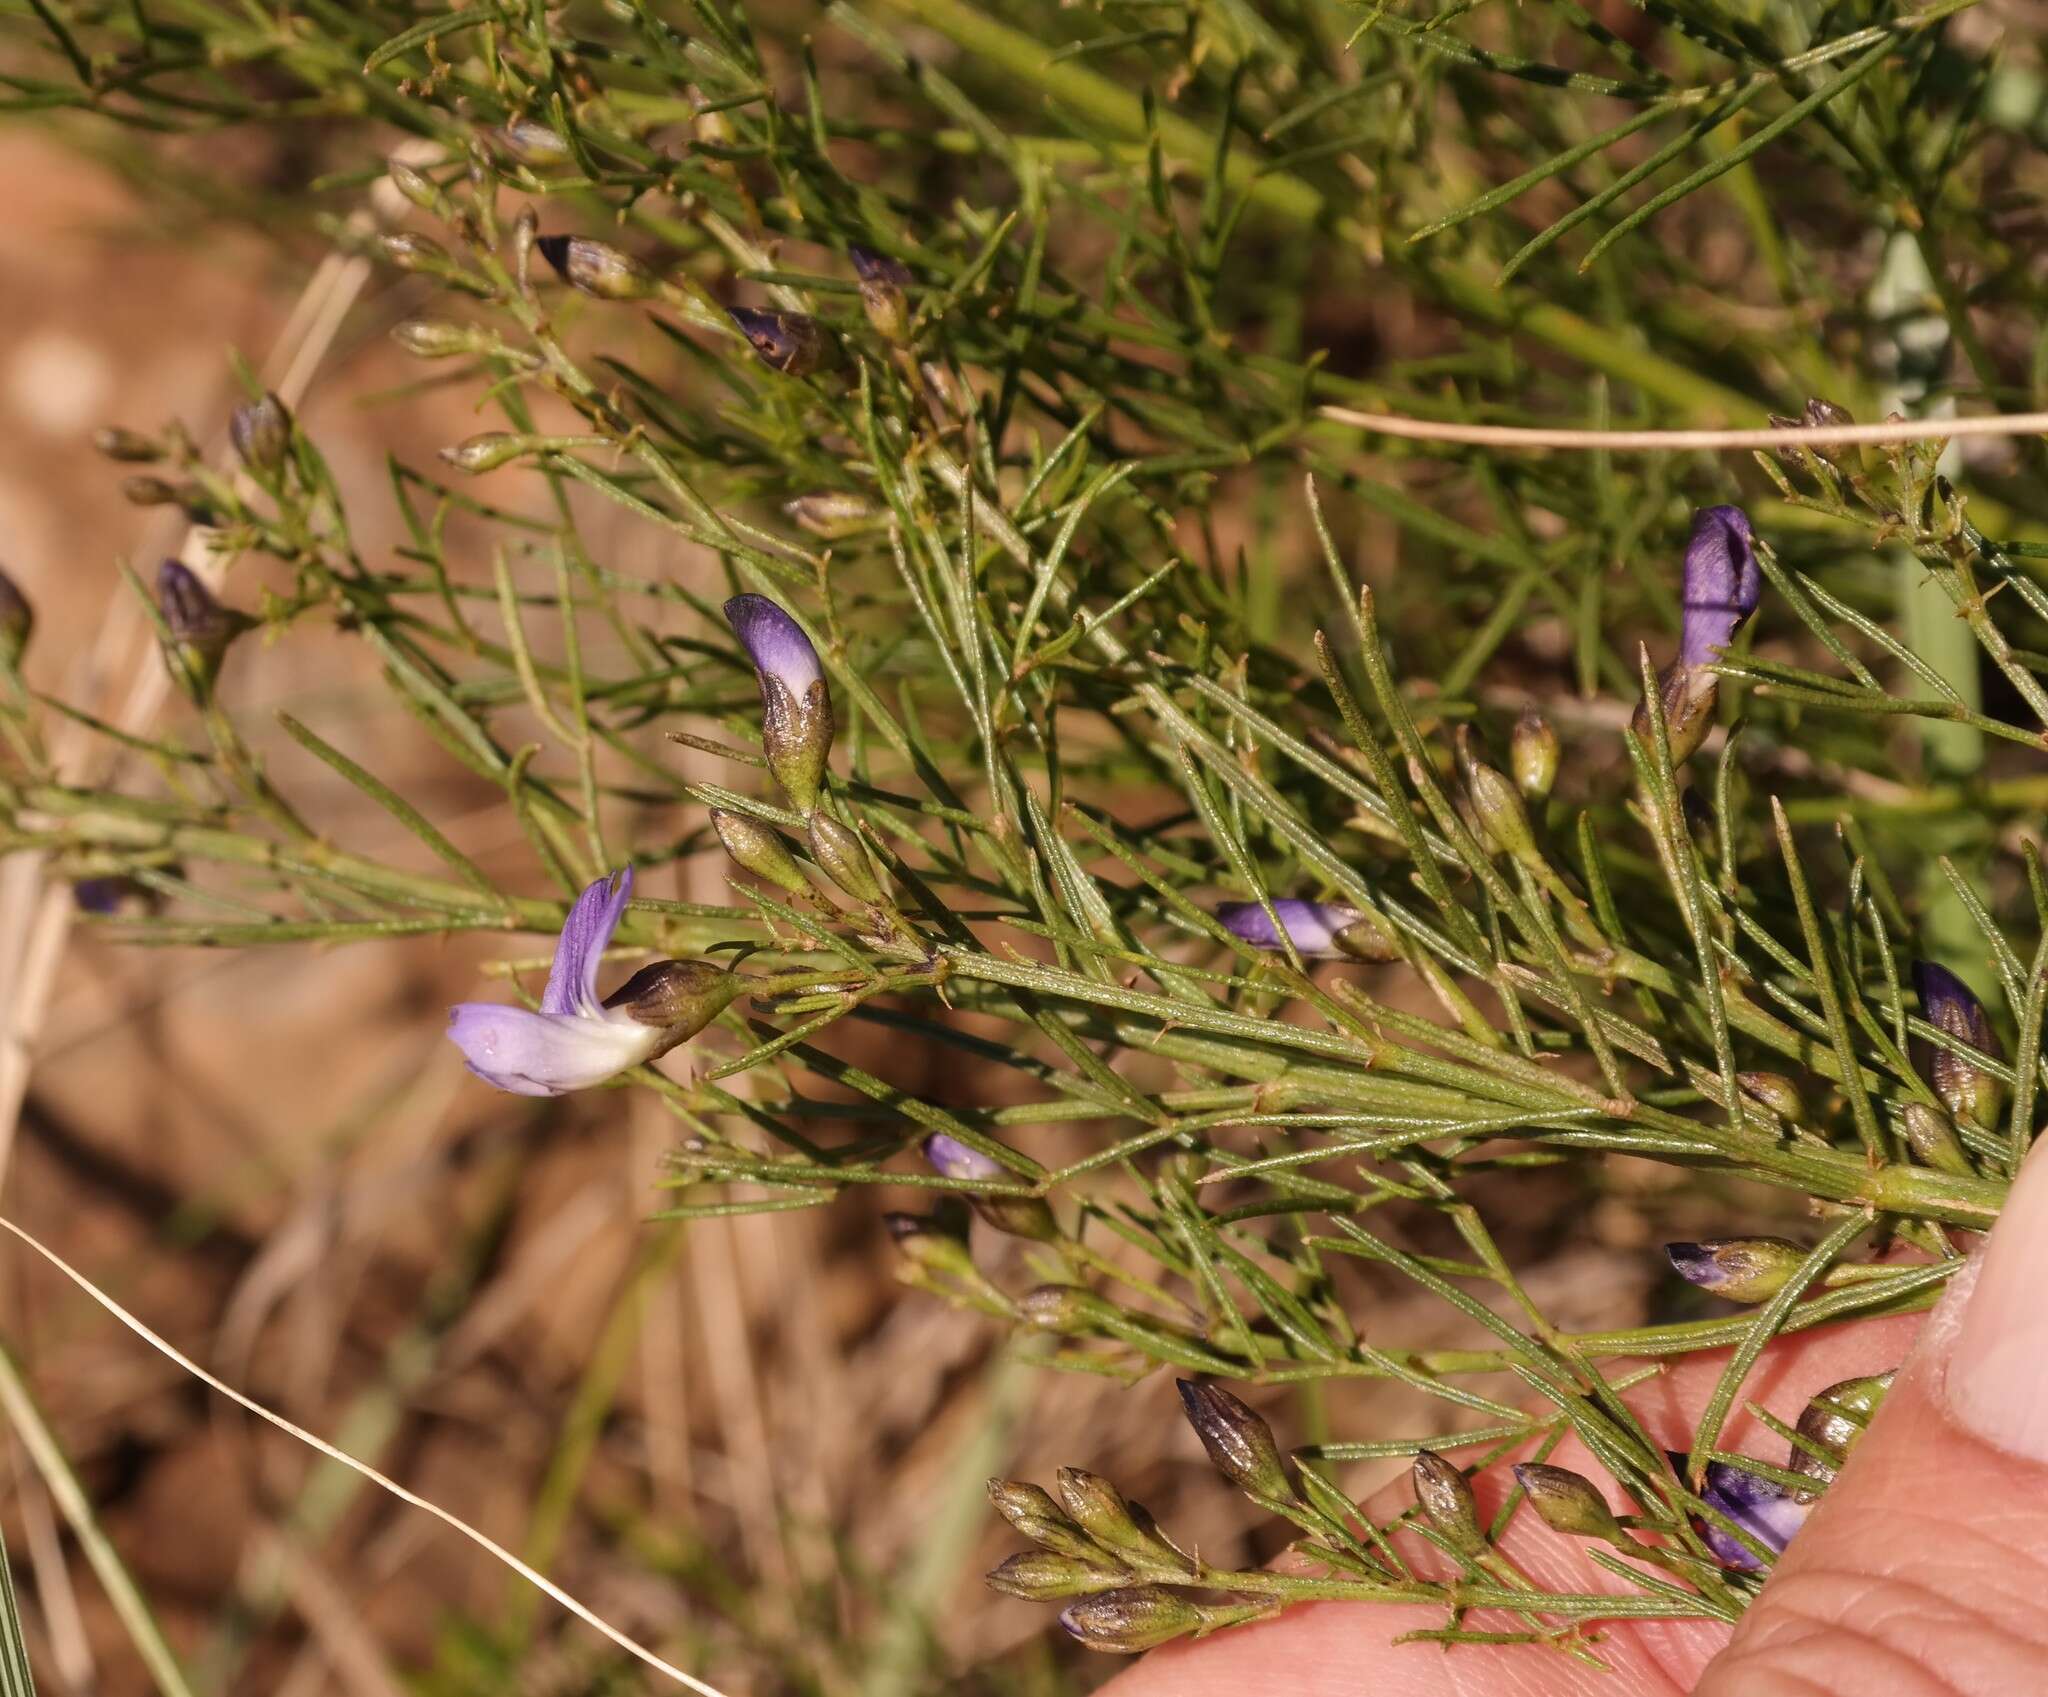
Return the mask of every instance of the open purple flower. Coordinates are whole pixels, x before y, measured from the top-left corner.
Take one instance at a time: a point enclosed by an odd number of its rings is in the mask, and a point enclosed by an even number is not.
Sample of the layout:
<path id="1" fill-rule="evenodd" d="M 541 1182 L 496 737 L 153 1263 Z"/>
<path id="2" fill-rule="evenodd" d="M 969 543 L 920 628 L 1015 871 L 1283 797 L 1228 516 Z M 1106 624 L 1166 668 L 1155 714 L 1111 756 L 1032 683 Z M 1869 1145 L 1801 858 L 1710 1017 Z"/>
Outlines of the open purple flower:
<path id="1" fill-rule="evenodd" d="M 1298 954 L 1304 957 L 1336 957 L 1346 952 L 1338 942 L 1339 935 L 1366 917 L 1353 907 L 1298 898 L 1282 898 L 1272 901 L 1272 909 Z M 1217 905 L 1216 916 L 1233 935 L 1259 949 L 1280 950 L 1284 944 L 1265 908 L 1256 902 L 1230 902 Z"/>
<path id="2" fill-rule="evenodd" d="M 763 745 L 769 769 L 797 809 L 808 815 L 815 807 L 833 737 L 834 727 L 830 695 L 816 651 L 796 621 L 771 598 L 756 594 L 743 594 L 726 601 L 723 612 L 756 672 L 764 712 Z"/>
<path id="3" fill-rule="evenodd" d="M 933 1133 L 923 1144 L 924 1156 L 933 1169 L 943 1177 L 958 1181 L 1002 1181 L 1012 1176 L 994 1159 L 945 1133 Z"/>
<path id="4" fill-rule="evenodd" d="M 1742 509 L 1733 505 L 1704 508 L 1696 513 L 1686 552 L 1682 590 L 1682 617 L 1679 665 L 1690 666 L 1709 663 L 1731 642 L 1738 628 L 1759 605 L 1762 578 L 1754 550 L 1750 520 Z"/>
<path id="5" fill-rule="evenodd" d="M 2002 1059 L 2002 1048 L 1980 1000 L 1955 973 L 1931 961 L 1915 960 L 1910 971 L 1925 1019 L 1945 1034 L 1989 1056 Z M 1915 1040 L 1912 1053 L 1916 1068 L 1958 1118 L 1968 1118 L 1987 1130 L 1997 1126 L 2003 1099 L 2002 1082 L 1957 1053 L 1924 1040 Z"/>
<path id="6" fill-rule="evenodd" d="M 1772 1553 L 1781 1553 L 1812 1511 L 1813 1499 L 1804 1500 L 1779 1485 L 1725 1462 L 1708 1462 L 1698 1494 L 1701 1500 Z M 1694 1526 L 1715 1558 L 1727 1567 L 1748 1572 L 1761 1571 L 1766 1564 L 1723 1528 L 1700 1516 Z M 1683 1476 L 1688 1457 L 1675 1451 L 1669 1456 L 1675 1469 Z"/>
<path id="7" fill-rule="evenodd" d="M 981 1218 L 997 1230 L 1034 1241 L 1051 1242 L 1060 1235 L 1050 1207 L 1042 1198 L 1013 1195 L 969 1197 L 969 1204 Z M 921 1148 L 926 1160 L 941 1177 L 962 1182 L 1015 1182 L 1016 1175 L 986 1154 L 941 1131 L 928 1137 Z"/>
<path id="8" fill-rule="evenodd" d="M 522 1095 L 553 1096 L 599 1084 L 621 1071 L 659 1056 L 701 1030 L 739 991 L 736 976 L 706 962 L 661 961 L 642 969 L 602 1002 L 596 995 L 597 968 L 625 910 L 633 886 L 630 867 L 588 885 L 573 905 L 564 924 L 539 1011 L 495 1003 L 462 1003 L 451 1010 L 449 1036 L 463 1052 L 470 1070 L 495 1087 Z"/>

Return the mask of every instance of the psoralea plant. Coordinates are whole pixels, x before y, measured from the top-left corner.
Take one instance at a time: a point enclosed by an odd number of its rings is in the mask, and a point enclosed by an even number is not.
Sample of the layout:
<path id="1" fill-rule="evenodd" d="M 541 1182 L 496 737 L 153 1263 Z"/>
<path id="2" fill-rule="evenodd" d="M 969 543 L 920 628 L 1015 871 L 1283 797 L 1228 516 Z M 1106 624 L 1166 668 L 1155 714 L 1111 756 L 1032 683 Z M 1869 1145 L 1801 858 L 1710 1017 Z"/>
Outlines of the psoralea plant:
<path id="1" fill-rule="evenodd" d="M 159 29 L 138 9 L 37 1 L 19 99 L 156 130 L 321 120 L 322 174 L 303 208 L 242 200 L 379 268 L 399 346 L 475 397 L 486 427 L 391 476 L 404 548 L 367 558 L 316 429 L 253 386 L 221 461 L 192 447 L 215 420 L 104 435 L 130 497 L 202 521 L 226 587 L 167 561 L 150 616 L 211 752 L 143 738 L 156 768 L 84 788 L 45 755 L 49 701 L 11 688 L 0 847 L 38 851 L 120 938 L 249 949 L 487 933 L 511 960 L 556 951 L 540 995 L 481 986 L 448 1031 L 484 1082 L 522 1094 L 641 1091 L 674 1126 L 666 1219 L 806 1207 L 878 1189 L 926 1209 L 876 1216 L 916 1301 L 952 1303 L 1038 1366 L 1152 1386 L 1166 1376 L 1248 1527 L 1284 1527 L 1295 1561 L 1202 1551 L 1083 1468 L 991 1485 L 996 1511 L 1030 1544 L 989 1576 L 1094 1649 L 1134 1652 L 1316 1598 L 1436 1604 L 1444 1641 L 1518 1639 L 1593 1663 L 1603 1622 L 1736 1619 L 1847 1454 L 1883 1385 L 1811 1386 L 1782 1467 L 1723 1442 L 1762 1350 L 1787 1332 L 1928 1308 L 1997 1211 L 2039 1122 L 2048 901 L 2036 845 L 2048 727 L 2048 496 L 2039 443 L 1842 445 L 1791 434 L 1759 453 L 1529 451 L 1484 427 L 1836 426 L 1943 398 L 1982 412 L 2038 391 L 2039 280 L 2012 249 L 2040 187 L 2038 47 L 1960 28 L 1970 3 L 1812 7 L 1062 6 L 851 0 L 803 22 L 736 4 L 283 8 L 304 30 L 202 0 Z M 521 835 L 517 868 L 489 871 L 309 717 L 264 761 L 227 644 L 259 626 L 265 643 L 345 642 Z M 1625 1324 L 1566 1324 L 1529 1277 L 1535 1214 L 1578 1232 L 1600 1193 L 1645 1163 L 1671 1170 Z M 320 835 L 291 798 L 319 762 L 405 827 L 435 869 Z M 1645 1379 L 1708 1350 L 1728 1353 L 1686 1452 L 1667 1452 L 1630 1401 Z M 1501 1548 L 1517 1514 L 1597 1545 L 1614 1594 L 1555 1593 Z M 1401 1429 L 1317 1432 L 1310 1393 L 1359 1380 L 1403 1387 L 1421 1412 Z M 601 509 L 661 542 L 661 567 L 632 572 L 588 542 Z M 651 898 L 651 874 L 703 855 L 729 876 L 715 901 Z M 1349 1464 L 1402 1457 L 1402 1501 L 1352 1495 Z M 29 606 L 0 578 L 0 659 L 22 664 Z M 1400 1290 L 1441 1315 L 1411 1338 L 1379 1317 Z M 135 877 L 150 904 L 84 897 Z M 1602 1477 L 1548 1460 L 1570 1438 Z"/>

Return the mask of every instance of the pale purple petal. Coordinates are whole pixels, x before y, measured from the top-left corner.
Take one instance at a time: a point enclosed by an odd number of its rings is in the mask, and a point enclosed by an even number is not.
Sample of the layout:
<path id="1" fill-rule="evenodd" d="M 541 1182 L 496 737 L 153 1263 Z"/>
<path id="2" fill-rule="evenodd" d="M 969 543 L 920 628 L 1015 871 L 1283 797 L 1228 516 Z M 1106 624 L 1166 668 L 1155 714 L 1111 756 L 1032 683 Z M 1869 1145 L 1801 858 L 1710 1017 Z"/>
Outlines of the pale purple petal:
<path id="1" fill-rule="evenodd" d="M 1698 1496 L 1770 1552 L 1781 1553 L 1814 1507 L 1770 1481 L 1724 1462 L 1709 1462 Z M 1725 1530 L 1701 1518 L 1696 1527 L 1714 1557 L 1728 1567 L 1744 1571 L 1759 1571 L 1766 1565 Z M 1688 1457 L 1674 1452 L 1670 1459 L 1682 1475 Z"/>
<path id="2" fill-rule="evenodd" d="M 1732 639 L 1737 629 L 1759 604 L 1762 580 L 1753 545 L 1751 524 L 1743 509 L 1733 506 L 1717 506 L 1697 511 L 1686 552 L 1682 592 L 1683 607 L 1679 664 L 1689 666 L 1711 663 Z"/>
<path id="3" fill-rule="evenodd" d="M 542 1014 L 601 1016 L 602 1009 L 595 992 L 599 963 L 621 919 L 633 886 L 633 869 L 627 867 L 588 886 L 577 899 L 565 921 L 540 1006 Z"/>
<path id="4" fill-rule="evenodd" d="M 538 1013 L 507 1004 L 461 1003 L 451 1010 L 448 1035 L 462 1051 L 471 1071 L 497 1088 L 528 1096 L 558 1095 L 595 1085 L 648 1058 L 661 1039 L 659 1031 L 624 1020 Z"/>
<path id="5" fill-rule="evenodd" d="M 743 594 L 729 599 L 722 610 L 758 674 L 778 681 L 794 701 L 800 701 L 823 674 L 815 649 L 792 617 L 772 599 L 758 594 Z"/>
<path id="6" fill-rule="evenodd" d="M 1003 1179 L 1008 1176 L 1004 1168 L 992 1158 L 944 1133 L 934 1133 L 924 1143 L 923 1152 L 930 1165 L 943 1177 L 963 1181 L 987 1181 Z"/>
<path id="7" fill-rule="evenodd" d="M 1911 964 L 1911 975 L 1926 1019 L 1946 1033 L 1989 1055 L 2003 1053 L 1980 1000 L 1956 974 L 1937 963 L 1918 959 Z"/>
<path id="8" fill-rule="evenodd" d="M 1297 898 L 1276 899 L 1271 905 L 1298 953 L 1306 957 L 1338 954 L 1335 935 L 1362 917 L 1358 910 L 1338 904 L 1323 903 Z M 1254 947 L 1277 950 L 1283 946 L 1265 909 L 1255 902 L 1219 903 L 1215 915 L 1228 930 Z"/>

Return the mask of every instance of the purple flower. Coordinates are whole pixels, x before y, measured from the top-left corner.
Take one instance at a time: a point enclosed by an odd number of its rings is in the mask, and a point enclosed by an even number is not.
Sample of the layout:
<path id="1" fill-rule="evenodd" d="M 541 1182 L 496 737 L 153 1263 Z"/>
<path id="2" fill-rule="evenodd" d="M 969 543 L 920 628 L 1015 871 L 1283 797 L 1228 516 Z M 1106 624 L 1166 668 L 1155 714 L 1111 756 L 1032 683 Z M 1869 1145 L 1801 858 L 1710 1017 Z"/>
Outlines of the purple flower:
<path id="1" fill-rule="evenodd" d="M 735 976 L 703 962 L 661 961 L 637 973 L 612 996 L 600 1001 L 595 993 L 598 966 L 630 898 L 633 876 L 629 867 L 589 885 L 573 905 L 564 925 L 538 1012 L 498 1003 L 462 1003 L 451 1010 L 449 1036 L 463 1052 L 470 1070 L 495 1087 L 522 1095 L 554 1096 L 598 1084 L 629 1067 L 651 1060 L 701 1030 L 738 992 Z"/>
<path id="2" fill-rule="evenodd" d="M 829 347 L 823 326 L 814 318 L 802 313 L 735 307 L 728 309 L 730 317 L 762 361 L 775 371 L 795 376 L 807 375 L 824 363 Z"/>
<path id="3" fill-rule="evenodd" d="M 1333 957 L 1344 953 L 1337 941 L 1338 934 L 1364 918 L 1359 909 L 1297 898 L 1283 898 L 1272 901 L 1272 908 L 1297 952 L 1304 957 Z M 1283 945 L 1266 910 L 1257 902 L 1228 902 L 1217 905 L 1216 916 L 1227 929 L 1242 940 L 1260 949 L 1279 950 Z"/>
<path id="4" fill-rule="evenodd" d="M 1739 506 L 1718 506 L 1697 511 L 1686 552 L 1682 590 L 1682 620 L 1679 665 L 1694 666 L 1709 663 L 1725 648 L 1760 601 L 1761 573 L 1755 556 L 1750 520 Z"/>
<path id="5" fill-rule="evenodd" d="M 1955 973 L 1931 961 L 1913 961 L 1910 971 L 1926 1020 L 1951 1038 L 1994 1058 L 2002 1058 L 2002 1047 L 1978 998 Z M 1967 1118 L 1989 1130 L 1997 1125 L 2004 1093 L 2001 1082 L 1954 1051 L 1917 1038 L 1912 1045 L 1914 1064 L 1957 1118 Z"/>
<path id="6" fill-rule="evenodd" d="M 1698 1495 L 1702 1501 L 1774 1554 L 1782 1552 L 1814 1506 L 1774 1483 L 1725 1462 L 1708 1462 Z M 1725 1566 L 1742 1571 L 1762 1571 L 1766 1564 L 1724 1529 L 1700 1517 L 1695 1520 L 1695 1528 L 1715 1558 Z M 1671 1452 L 1671 1464 L 1683 1477 L 1688 1459 L 1683 1453 Z"/>
<path id="7" fill-rule="evenodd" d="M 944 1133 L 933 1133 L 923 1144 L 923 1153 L 928 1163 L 943 1177 L 958 1181 L 1000 1181 L 1012 1177 L 995 1159 Z"/>
<path id="8" fill-rule="evenodd" d="M 758 594 L 743 594 L 726 601 L 723 612 L 756 671 L 763 708 L 763 747 L 770 770 L 798 810 L 808 815 L 813 809 L 823 780 L 834 729 L 830 696 L 816 651 L 794 619 L 772 599 Z"/>

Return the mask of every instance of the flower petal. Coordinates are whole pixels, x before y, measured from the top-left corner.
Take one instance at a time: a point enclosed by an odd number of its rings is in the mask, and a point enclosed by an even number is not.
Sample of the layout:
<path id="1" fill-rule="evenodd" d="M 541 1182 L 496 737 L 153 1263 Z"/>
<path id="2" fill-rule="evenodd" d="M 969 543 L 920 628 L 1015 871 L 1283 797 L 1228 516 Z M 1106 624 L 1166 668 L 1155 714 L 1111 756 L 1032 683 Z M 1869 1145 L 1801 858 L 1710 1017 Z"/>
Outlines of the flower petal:
<path id="1" fill-rule="evenodd" d="M 463 1003 L 451 1010 L 448 1034 L 464 1054 L 471 1071 L 498 1089 L 529 1096 L 553 1096 L 595 1085 L 648 1058 L 660 1042 L 661 1033 L 630 1021 L 538 1013 L 507 1004 Z"/>
<path id="2" fill-rule="evenodd" d="M 1357 910 L 1338 904 L 1329 904 L 1298 898 L 1275 899 L 1271 905 L 1297 952 L 1306 957 L 1338 954 L 1335 935 L 1362 917 Z M 1219 903 L 1215 913 L 1223 925 L 1241 939 L 1259 948 L 1278 950 L 1283 946 L 1265 909 L 1255 902 Z"/>
<path id="3" fill-rule="evenodd" d="M 602 1017 L 602 1008 L 596 996 L 596 975 L 601 958 L 619 923 L 632 890 L 634 874 L 629 866 L 588 886 L 579 896 L 565 921 L 540 1006 L 542 1014 Z"/>
<path id="4" fill-rule="evenodd" d="M 1697 511 L 1686 552 L 1682 592 L 1683 612 L 1679 661 L 1684 665 L 1701 665 L 1714 659 L 1760 602 L 1761 573 L 1755 557 L 1750 520 L 1739 506 L 1718 506 Z"/>
<path id="5" fill-rule="evenodd" d="M 1813 1506 L 1774 1483 L 1724 1462 L 1709 1462 L 1698 1496 L 1770 1552 L 1781 1553 L 1806 1519 Z M 1743 1571 L 1760 1571 L 1765 1565 L 1746 1547 L 1721 1528 L 1700 1518 L 1694 1524 L 1711 1552 L 1723 1565 Z M 1683 1476 L 1688 1459 L 1682 1452 L 1669 1454 L 1673 1467 Z"/>
<path id="6" fill-rule="evenodd" d="M 1002 1179 L 1009 1176 L 1001 1165 L 992 1158 L 944 1133 L 933 1133 L 924 1143 L 923 1152 L 929 1164 L 941 1175 L 950 1179 L 988 1181 Z"/>
<path id="7" fill-rule="evenodd" d="M 813 684 L 824 676 L 814 648 L 794 619 L 775 601 L 759 594 L 742 594 L 726 601 L 723 612 L 757 672 L 780 683 L 794 701 L 801 702 Z"/>

